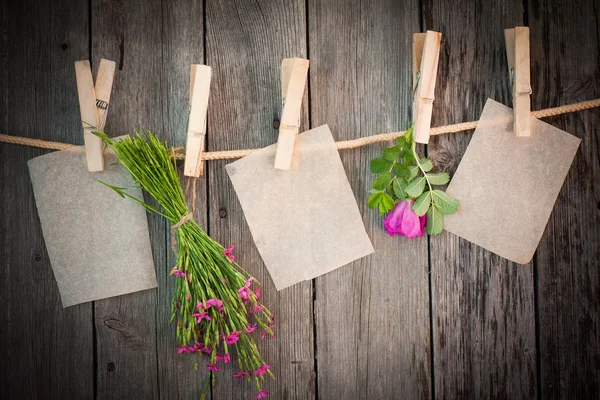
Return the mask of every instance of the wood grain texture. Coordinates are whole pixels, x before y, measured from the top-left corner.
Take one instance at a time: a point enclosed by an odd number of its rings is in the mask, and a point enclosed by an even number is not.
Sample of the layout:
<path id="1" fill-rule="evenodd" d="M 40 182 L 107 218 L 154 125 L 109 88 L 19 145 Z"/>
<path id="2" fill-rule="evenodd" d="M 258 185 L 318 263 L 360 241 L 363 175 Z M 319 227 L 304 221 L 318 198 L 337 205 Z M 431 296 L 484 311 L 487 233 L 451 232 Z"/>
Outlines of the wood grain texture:
<path id="1" fill-rule="evenodd" d="M 190 76 L 190 65 L 195 64 L 204 64 L 204 31 L 202 1 L 178 2 L 163 0 L 162 32 L 162 110 L 164 131 L 160 134 L 167 142 L 176 146 L 183 146 L 186 142 L 189 112 Z M 158 366 L 160 398 L 198 399 L 208 375 L 204 369 L 205 361 L 189 355 L 178 355 L 176 352 L 179 345 L 176 335 L 176 325 L 168 323 L 171 315 L 171 301 L 175 292 L 174 277 L 169 275 L 176 262 L 176 255 L 170 248 L 171 239 L 169 230 L 167 236 L 167 263 L 157 265 L 157 278 L 159 282 L 157 316 Z M 207 214 L 206 177 L 202 176 L 196 180 L 195 191 L 194 217 L 205 230 L 207 226 Z M 178 171 L 190 206 L 194 197 L 192 179 L 183 176 L 183 163 L 179 163 Z M 198 371 L 193 367 L 198 360 Z"/>
<path id="2" fill-rule="evenodd" d="M 278 133 L 274 120 L 279 120 L 281 111 L 280 67 L 284 57 L 307 57 L 304 1 L 280 1 L 270 0 L 258 2 L 237 2 L 233 1 L 207 2 L 206 17 L 207 64 L 214 68 L 208 122 L 208 146 L 210 150 L 234 149 L 267 146 L 276 142 Z M 240 205 L 224 168 L 224 160 L 208 164 L 209 198 L 209 224 L 211 236 L 226 246 L 234 244 L 236 260 L 263 284 L 262 297 L 264 304 L 275 314 L 277 339 L 267 337 L 261 341 L 255 333 L 260 352 L 276 376 L 276 380 L 267 379 L 265 388 L 273 399 L 305 399 L 314 397 L 312 298 L 312 282 L 304 282 L 287 289 L 277 292 L 254 244 Z M 250 398 L 258 391 L 254 386 L 230 376 L 237 368 L 234 361 L 217 374 L 217 382 L 214 392 L 214 399 L 231 399 Z M 303 105 L 301 132 L 308 127 L 306 96 Z"/>
<path id="3" fill-rule="evenodd" d="M 140 0 L 126 3 L 92 1 L 92 60 L 95 71 L 101 58 L 117 61 L 117 65 L 108 118 L 105 129 L 112 136 L 125 134 L 142 127 L 160 134 L 163 128 L 161 75 L 163 59 L 161 49 L 161 16 L 162 6 L 159 0 L 150 1 Z M 95 302 L 96 352 L 96 398 L 105 399 L 130 398 L 158 398 L 157 321 L 157 290 L 149 290 Z M 154 259 L 158 271 L 166 270 L 166 224 L 162 217 L 151 215 L 148 219 Z"/>
<path id="4" fill-rule="evenodd" d="M 600 114 L 597 109 L 545 120 L 553 125 L 581 138 L 581 144 L 553 211 L 537 252 L 537 260 L 540 349 L 540 396 L 545 399 L 600 399 L 600 175 L 599 136 Z M 600 38 L 597 32 L 600 5 L 598 1 L 587 0 L 578 3 L 577 8 L 558 1 L 531 2 L 529 13 L 532 65 L 533 109 L 600 97 L 599 44 Z"/>
<path id="5" fill-rule="evenodd" d="M 93 371 L 93 345 L 92 304 L 84 304 L 63 309 L 44 243 L 32 190 L 26 160 L 45 154 L 44 150 L 15 146 L 0 145 L 0 348 L 2 352 L 0 363 L 0 398 L 7 399 L 17 398 L 88 399 L 94 396 Z M 87 5 L 76 1 L 62 0 L 50 4 L 31 1 L 15 2 L 3 2 L 0 6 L 0 117 L 0 130 L 22 136 L 83 144 L 73 62 L 88 57 L 88 28 Z"/>
<path id="6" fill-rule="evenodd" d="M 535 323 L 533 265 L 516 265 L 454 235 L 445 232 L 440 237 L 431 237 L 431 282 L 432 288 L 435 391 L 437 398 L 533 398 L 536 393 Z M 478 119 L 488 97 L 510 105 L 510 87 L 504 40 L 504 29 L 523 24 L 521 1 L 497 1 L 492 4 L 452 1 L 425 0 L 423 5 L 424 28 L 440 31 L 444 36 L 442 46 L 432 126 Z M 472 132 L 432 137 L 428 151 L 437 169 L 454 173 L 467 146 Z"/>
<path id="7" fill-rule="evenodd" d="M 383 228 L 380 215 L 366 207 L 367 197 L 374 175 L 369 172 L 369 161 L 381 152 L 383 145 L 342 152 L 341 157 L 376 253 L 317 279 L 315 307 L 316 321 L 318 393 L 320 399 L 353 399 L 430 398 L 431 384 L 427 238 L 390 238 Z M 328 124 L 336 140 L 351 139 L 372 134 L 406 129 L 410 124 L 409 116 L 412 105 L 412 34 L 418 31 L 419 5 L 417 1 L 405 3 L 384 0 L 364 3 L 349 0 L 325 2 L 309 1 L 310 82 L 312 126 Z"/>

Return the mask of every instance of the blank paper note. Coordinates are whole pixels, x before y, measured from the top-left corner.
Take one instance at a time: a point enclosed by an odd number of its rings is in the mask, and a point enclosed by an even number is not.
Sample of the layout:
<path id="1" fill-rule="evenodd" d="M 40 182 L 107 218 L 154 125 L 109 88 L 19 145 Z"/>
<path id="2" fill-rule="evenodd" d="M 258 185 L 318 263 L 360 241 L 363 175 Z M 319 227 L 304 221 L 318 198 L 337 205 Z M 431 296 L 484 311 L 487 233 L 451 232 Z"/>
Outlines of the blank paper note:
<path id="1" fill-rule="evenodd" d="M 278 170 L 274 168 L 275 145 L 254 152 L 240 160 L 230 164 L 226 168 L 240 202 L 255 243 L 277 289 L 280 290 L 299 282 L 317 277 L 374 252 L 332 136 L 329 127 L 325 125 L 298 135 L 293 155 L 291 170 Z"/>
<path id="2" fill-rule="evenodd" d="M 531 138 L 516 138 L 513 128 L 513 110 L 492 100 L 488 100 L 469 145 L 446 192 L 461 202 L 457 214 L 446 216 L 445 229 L 511 261 L 523 264 L 530 262 L 538 245 L 566 176 L 572 163 L 581 139 L 535 118 L 531 118 Z"/>
<path id="3" fill-rule="evenodd" d="M 112 185 L 124 188 L 130 188 L 129 193 L 138 198 L 142 198 L 142 190 L 131 188 L 135 184 L 131 176 L 115 159 L 111 153 L 105 152 L 105 171 L 88 173 L 84 147 L 76 147 L 71 149 L 47 154 L 28 161 L 36 203 L 46 246 L 64 307 L 91 301 L 157 287 L 145 209 L 139 204 L 129 199 L 124 199 L 112 190 L 97 181 L 101 180 Z"/>

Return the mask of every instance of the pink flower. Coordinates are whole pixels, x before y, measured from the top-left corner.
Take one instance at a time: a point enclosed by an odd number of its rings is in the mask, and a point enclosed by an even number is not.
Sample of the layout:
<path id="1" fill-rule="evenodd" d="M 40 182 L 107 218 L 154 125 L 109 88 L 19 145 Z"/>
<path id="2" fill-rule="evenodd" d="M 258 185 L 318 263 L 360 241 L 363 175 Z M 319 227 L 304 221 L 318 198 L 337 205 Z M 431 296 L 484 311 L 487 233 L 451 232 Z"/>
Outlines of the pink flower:
<path id="1" fill-rule="evenodd" d="M 255 297 L 256 295 L 257 301 L 260 297 L 261 293 L 261 289 L 260 287 L 258 288 L 254 291 Z"/>
<path id="2" fill-rule="evenodd" d="M 230 355 L 227 353 L 222 354 L 224 355 L 217 355 L 216 357 L 216 361 L 220 361 L 223 360 L 225 364 L 230 362 Z"/>
<path id="3" fill-rule="evenodd" d="M 236 332 L 232 332 L 231 334 L 226 337 L 225 338 L 225 342 L 229 345 L 235 343 L 239 340 L 238 334 Z"/>
<path id="4" fill-rule="evenodd" d="M 238 297 L 244 300 L 248 300 L 249 294 L 249 290 L 247 287 L 243 287 L 239 289 L 238 290 Z"/>
<path id="5" fill-rule="evenodd" d="M 181 346 L 180 348 L 179 346 L 177 353 L 178 351 L 178 355 L 179 354 L 190 352 L 190 348 L 187 346 Z"/>
<path id="6" fill-rule="evenodd" d="M 413 201 L 401 200 L 403 201 L 398 202 L 394 209 L 387 214 L 383 221 L 384 226 L 390 236 L 398 235 L 405 236 L 408 238 L 413 238 L 417 236 L 423 236 L 425 224 L 426 224 L 426 214 L 420 217 L 416 215 L 412 208 Z"/>
<path id="7" fill-rule="evenodd" d="M 190 294 L 187 294 L 186 299 L 188 301 L 192 300 L 191 299 L 191 298 Z"/>
<path id="8" fill-rule="evenodd" d="M 244 286 L 245 288 L 249 288 L 251 284 L 251 283 L 254 279 L 254 277 L 249 277 L 245 282 Z"/>
<path id="9" fill-rule="evenodd" d="M 207 309 L 211 307 L 212 306 L 216 306 L 219 310 L 219 311 L 223 312 L 223 302 L 222 300 L 214 299 L 215 298 L 207 300 L 206 303 L 206 307 Z"/>
<path id="10" fill-rule="evenodd" d="M 235 378 L 242 379 L 250 376 L 251 374 L 248 372 L 244 371 L 241 371 L 233 373 L 233 375 Z"/>
<path id="11" fill-rule="evenodd" d="M 254 331 L 256 329 L 257 325 L 256 323 L 252 325 L 249 325 L 245 331 L 247 332 L 245 333 L 250 333 Z"/>
<path id="12" fill-rule="evenodd" d="M 221 278 L 222 281 L 224 285 L 227 285 L 227 280 L 225 278 Z"/>
<path id="13" fill-rule="evenodd" d="M 258 312 L 263 310 L 264 308 L 262 306 L 258 305 L 256 306 L 248 312 L 253 313 Z"/>
<path id="14" fill-rule="evenodd" d="M 203 319 L 207 319 L 205 320 L 209 321 L 212 319 L 209 317 L 207 312 L 201 312 L 197 313 L 194 313 L 191 315 L 197 318 L 197 323 L 199 324 L 202 320 Z"/>
<path id="15" fill-rule="evenodd" d="M 262 338 L 263 340 L 266 335 L 267 334 L 271 334 L 269 335 L 273 338 L 277 338 L 276 337 L 274 333 L 268 333 L 270 332 L 266 329 L 262 331 L 260 336 L 261 340 Z M 271 328 L 271 331 L 274 327 L 275 329 L 276 324 L 274 323 L 268 325 L 268 328 Z"/>
<path id="16" fill-rule="evenodd" d="M 171 274 L 172 274 L 179 277 L 186 277 L 186 274 L 182 271 L 178 269 L 174 268 L 173 268 L 171 272 Z"/>
<path id="17" fill-rule="evenodd" d="M 213 364 L 207 364 L 206 367 L 207 370 L 214 371 L 219 371 L 220 369 L 217 365 Z"/>
<path id="18" fill-rule="evenodd" d="M 265 390 L 261 390 L 255 394 L 254 397 L 256 399 L 261 399 L 266 398 L 269 393 L 269 392 Z"/>
<path id="19" fill-rule="evenodd" d="M 233 244 L 232 246 L 231 246 L 224 250 L 224 255 L 229 258 L 232 262 L 235 260 L 235 256 L 231 254 L 234 248 Z"/>
<path id="20" fill-rule="evenodd" d="M 254 371 L 254 374 L 257 375 L 263 375 L 269 370 L 270 366 L 271 365 L 266 364 L 266 365 L 261 366 Z"/>

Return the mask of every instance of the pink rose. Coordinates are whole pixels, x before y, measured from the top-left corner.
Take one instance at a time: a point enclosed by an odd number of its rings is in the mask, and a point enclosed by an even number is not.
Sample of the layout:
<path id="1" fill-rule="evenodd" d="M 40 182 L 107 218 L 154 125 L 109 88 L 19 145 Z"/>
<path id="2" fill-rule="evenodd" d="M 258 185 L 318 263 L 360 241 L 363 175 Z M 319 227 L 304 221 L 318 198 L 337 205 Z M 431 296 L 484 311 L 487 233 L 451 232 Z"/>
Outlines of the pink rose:
<path id="1" fill-rule="evenodd" d="M 426 215 L 418 217 L 412 208 L 412 201 L 402 200 L 396 204 L 395 208 L 387 214 L 383 221 L 385 228 L 390 236 L 399 235 L 411 238 L 418 236 L 423 236 L 425 224 L 426 224 Z"/>

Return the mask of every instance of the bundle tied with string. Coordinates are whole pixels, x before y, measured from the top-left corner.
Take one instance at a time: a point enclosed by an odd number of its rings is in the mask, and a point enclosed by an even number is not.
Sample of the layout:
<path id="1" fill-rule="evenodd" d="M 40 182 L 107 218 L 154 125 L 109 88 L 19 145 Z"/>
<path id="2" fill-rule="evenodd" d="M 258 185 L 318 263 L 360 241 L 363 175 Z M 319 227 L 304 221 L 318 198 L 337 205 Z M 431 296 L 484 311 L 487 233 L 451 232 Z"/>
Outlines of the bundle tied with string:
<path id="1" fill-rule="evenodd" d="M 269 310 L 259 303 L 260 291 L 259 283 L 235 262 L 231 247 L 227 249 L 207 235 L 195 220 L 186 202 L 177 172 L 174 149 L 170 149 L 153 134 L 147 131 L 115 141 L 99 130 L 94 133 L 114 150 L 118 161 L 129 171 L 136 182 L 160 205 L 160 209 L 128 194 L 126 189 L 105 184 L 122 196 L 135 200 L 151 212 L 165 217 L 172 225 L 172 240 L 177 255 L 176 264 L 171 273 L 175 280 L 176 292 L 173 298 L 171 321 L 177 320 L 177 336 L 181 344 L 177 353 L 209 354 L 209 361 L 205 368 L 211 371 L 218 371 L 223 363 L 230 363 L 232 347 L 236 350 L 239 371 L 234 373 L 235 377 L 254 381 L 260 394 L 266 393 L 261 388 L 265 375 L 274 376 L 260 354 L 251 333 L 256 329 L 261 331 L 260 337 L 273 336 L 274 320 Z M 192 186 L 192 209 L 195 202 L 195 190 Z M 203 396 L 209 383 L 207 378 Z M 212 379 L 213 385 L 215 377 L 213 372 Z"/>

